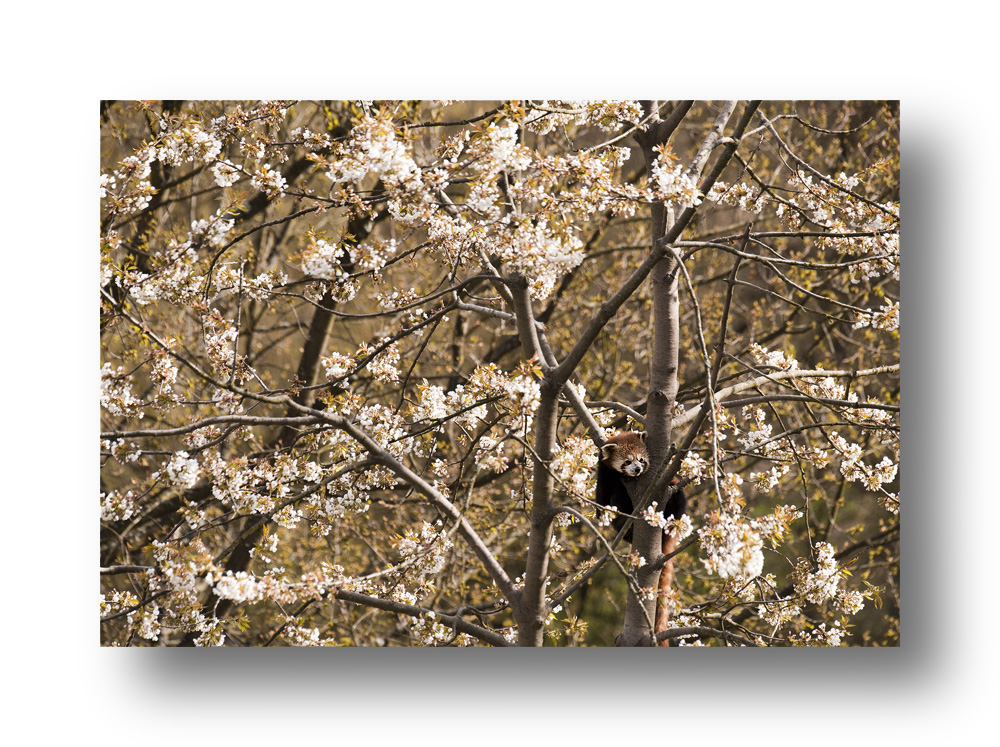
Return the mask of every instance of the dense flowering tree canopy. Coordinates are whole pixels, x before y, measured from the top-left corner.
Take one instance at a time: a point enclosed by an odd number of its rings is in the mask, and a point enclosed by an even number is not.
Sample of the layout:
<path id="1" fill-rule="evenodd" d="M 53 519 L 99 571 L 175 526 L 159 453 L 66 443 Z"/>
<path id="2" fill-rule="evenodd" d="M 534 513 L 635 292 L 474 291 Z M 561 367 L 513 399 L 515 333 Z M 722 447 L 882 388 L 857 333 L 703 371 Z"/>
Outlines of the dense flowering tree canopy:
<path id="1" fill-rule="evenodd" d="M 101 631 L 103 645 L 611 645 L 628 601 L 639 609 L 658 594 L 650 575 L 666 563 L 641 542 L 666 527 L 678 541 L 672 587 L 660 592 L 672 645 L 897 645 L 899 627 L 899 114 L 895 102 L 223 101 L 102 102 L 101 111 Z M 597 447 L 611 430 L 647 430 L 657 479 L 679 478 L 691 502 L 686 517 L 663 517 L 649 499 L 632 517 L 639 538 L 633 548 L 611 529 L 611 512 L 593 503 Z"/>

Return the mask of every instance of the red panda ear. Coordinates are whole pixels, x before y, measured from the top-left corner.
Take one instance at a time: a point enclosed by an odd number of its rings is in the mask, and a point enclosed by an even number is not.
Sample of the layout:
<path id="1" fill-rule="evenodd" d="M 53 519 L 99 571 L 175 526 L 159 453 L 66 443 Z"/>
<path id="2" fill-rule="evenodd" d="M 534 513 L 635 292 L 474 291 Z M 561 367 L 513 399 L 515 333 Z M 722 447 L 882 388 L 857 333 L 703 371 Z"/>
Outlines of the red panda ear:
<path id="1" fill-rule="evenodd" d="M 613 443 L 607 443 L 601 447 L 601 454 L 603 459 L 608 460 L 612 459 L 614 453 L 617 448 L 617 444 Z"/>
<path id="2" fill-rule="evenodd" d="M 637 433 L 639 438 L 644 444 L 646 442 L 647 438 L 647 434 L 645 431 L 641 431 Z"/>

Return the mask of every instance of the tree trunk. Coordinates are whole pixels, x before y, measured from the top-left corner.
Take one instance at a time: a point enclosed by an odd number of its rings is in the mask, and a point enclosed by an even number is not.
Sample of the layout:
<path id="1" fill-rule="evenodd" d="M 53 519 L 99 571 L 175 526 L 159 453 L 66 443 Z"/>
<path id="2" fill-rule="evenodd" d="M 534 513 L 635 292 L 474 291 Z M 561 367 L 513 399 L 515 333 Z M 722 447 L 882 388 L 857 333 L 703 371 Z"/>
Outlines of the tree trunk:
<path id="1" fill-rule="evenodd" d="M 650 468 L 636 483 L 632 490 L 633 504 L 641 511 L 639 500 L 655 483 L 656 468 L 665 461 L 671 444 L 671 418 L 677 391 L 679 311 L 677 287 L 677 264 L 673 255 L 668 253 L 658 261 L 651 273 L 653 304 L 653 348 L 646 417 L 647 444 L 650 454 Z M 662 552 L 662 530 L 641 520 L 635 522 L 633 548 L 647 561 L 637 572 L 638 586 L 645 592 L 639 597 L 630 593 L 627 599 L 623 629 L 615 642 L 622 646 L 647 645 L 651 643 L 656 612 L 656 592 L 660 585 L 660 571 L 654 565 Z M 651 171 L 656 155 L 653 147 L 666 143 L 676 125 L 673 114 L 667 122 L 655 121 L 638 139 L 645 158 L 647 173 Z M 658 241 L 665 236 L 668 226 L 674 223 L 674 211 L 660 203 L 651 205 L 651 251 L 656 251 Z M 649 499 L 663 503 L 658 495 Z M 658 105 L 652 101 L 648 110 Z"/>
<path id="2" fill-rule="evenodd" d="M 650 465 L 654 468 L 666 460 L 671 441 L 671 417 L 678 388 L 677 378 L 679 313 L 676 260 L 669 254 L 657 264 L 652 277 L 654 342 L 646 418 L 647 443 L 650 454 Z M 619 645 L 645 645 L 650 642 L 656 609 L 655 591 L 659 588 L 659 569 L 652 567 L 662 553 L 662 530 L 641 520 L 635 522 L 633 547 L 647 562 L 638 571 L 638 586 L 650 592 L 640 599 L 631 593 L 627 599 L 623 629 L 617 640 Z M 651 468 L 638 480 L 632 491 L 634 504 L 639 507 L 639 500 L 655 483 L 656 470 Z M 654 228 L 661 228 L 654 236 L 660 238 L 663 221 L 654 218 Z M 663 212 L 662 206 L 654 206 L 653 210 Z M 658 495 L 650 499 L 663 502 Z"/>

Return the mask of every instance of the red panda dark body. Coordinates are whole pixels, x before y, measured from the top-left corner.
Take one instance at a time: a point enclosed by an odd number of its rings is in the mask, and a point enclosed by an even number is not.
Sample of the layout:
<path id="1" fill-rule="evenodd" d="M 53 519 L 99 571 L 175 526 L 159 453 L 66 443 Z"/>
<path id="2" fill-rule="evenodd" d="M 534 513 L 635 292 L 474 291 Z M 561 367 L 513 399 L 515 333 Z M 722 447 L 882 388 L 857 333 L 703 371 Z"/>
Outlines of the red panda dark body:
<path id="1" fill-rule="evenodd" d="M 625 431 L 610 436 L 601 448 L 597 474 L 596 501 L 604 506 L 616 509 L 621 514 L 615 517 L 612 524 L 616 531 L 620 531 L 627 521 L 627 514 L 633 513 L 633 504 L 625 484 L 649 470 L 649 456 L 645 432 Z M 686 496 L 682 490 L 675 490 L 667 500 L 657 500 L 663 515 L 679 518 L 686 512 L 687 504 Z M 632 541 L 631 526 L 625 536 L 626 541 Z"/>

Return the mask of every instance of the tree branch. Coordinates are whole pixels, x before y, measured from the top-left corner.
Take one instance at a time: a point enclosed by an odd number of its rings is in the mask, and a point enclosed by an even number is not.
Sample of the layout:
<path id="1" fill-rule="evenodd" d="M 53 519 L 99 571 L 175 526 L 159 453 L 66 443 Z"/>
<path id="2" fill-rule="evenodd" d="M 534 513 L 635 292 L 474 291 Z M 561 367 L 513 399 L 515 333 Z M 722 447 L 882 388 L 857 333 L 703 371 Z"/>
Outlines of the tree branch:
<path id="1" fill-rule="evenodd" d="M 509 647 L 510 643 L 502 636 L 492 631 L 464 620 L 461 616 L 443 614 L 427 608 L 366 595 L 336 588 L 331 591 L 335 597 L 340 600 L 412 617 L 422 619 L 432 616 L 434 620 L 446 626 L 476 638 L 492 646 L 499 647 Z"/>

